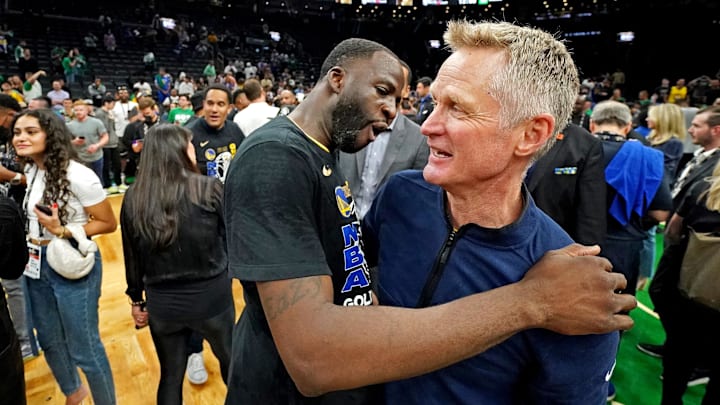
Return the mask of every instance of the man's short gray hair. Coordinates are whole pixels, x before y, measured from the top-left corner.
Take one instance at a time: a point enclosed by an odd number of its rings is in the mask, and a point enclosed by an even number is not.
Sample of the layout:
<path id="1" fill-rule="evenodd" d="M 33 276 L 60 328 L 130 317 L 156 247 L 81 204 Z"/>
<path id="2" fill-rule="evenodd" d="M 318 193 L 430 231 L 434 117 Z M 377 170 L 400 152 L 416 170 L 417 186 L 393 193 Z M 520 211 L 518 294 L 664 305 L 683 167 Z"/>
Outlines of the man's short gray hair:
<path id="1" fill-rule="evenodd" d="M 500 131 L 508 130 L 531 118 L 544 113 L 551 114 L 555 120 L 555 127 L 551 137 L 544 147 L 539 150 L 535 157 L 540 156 L 551 147 L 557 134 L 566 126 L 569 121 L 579 89 L 579 81 L 577 69 L 571 56 L 564 43 L 548 33 L 539 29 L 517 25 L 506 22 L 471 22 L 464 20 L 450 21 L 443 38 L 453 52 L 466 47 L 498 49 L 504 51 L 506 63 L 498 68 L 483 90 L 500 103 Z"/>
<path id="2" fill-rule="evenodd" d="M 615 124 L 621 127 L 625 126 L 632 122 L 632 114 L 630 109 L 626 104 L 612 100 L 608 100 L 597 103 L 594 107 L 590 118 L 594 123 L 599 125 L 606 124 Z"/>

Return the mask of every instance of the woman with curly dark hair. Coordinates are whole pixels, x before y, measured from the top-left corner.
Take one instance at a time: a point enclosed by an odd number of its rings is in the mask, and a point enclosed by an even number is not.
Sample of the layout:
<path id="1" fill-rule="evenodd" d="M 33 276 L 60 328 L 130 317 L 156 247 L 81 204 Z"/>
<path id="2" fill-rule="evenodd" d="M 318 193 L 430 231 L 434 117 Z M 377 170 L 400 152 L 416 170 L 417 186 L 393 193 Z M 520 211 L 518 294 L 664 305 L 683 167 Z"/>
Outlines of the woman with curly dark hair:
<path id="1" fill-rule="evenodd" d="M 75 160 L 75 154 L 71 142 L 72 137 L 64 122 L 49 109 L 22 112 L 16 116 L 11 127 L 13 135 L 12 144 L 17 156 L 24 160 L 28 187 L 23 206 L 29 243 L 36 246 L 40 253 L 38 271 L 27 277 L 28 295 L 32 308 L 32 315 L 47 362 L 66 397 L 66 405 L 79 404 L 89 393 L 82 384 L 76 368 L 81 368 L 86 375 L 95 405 L 116 404 L 113 379 L 108 359 L 99 335 L 98 324 L 98 304 L 101 288 L 102 265 L 100 255 L 96 254 L 95 266 L 86 276 L 75 280 L 66 279 L 51 268 L 45 257 L 46 247 L 52 237 L 67 238 L 71 235 L 65 224 L 82 225 L 87 236 L 113 232 L 116 228 L 116 221 L 110 204 L 107 200 L 99 178 L 93 171 Z M 43 207 L 50 207 L 49 214 L 43 212 Z"/>
<path id="2" fill-rule="evenodd" d="M 170 124 L 161 124 L 153 127 L 146 135 L 137 178 L 125 194 L 120 216 L 125 264 L 128 287 L 126 292 L 132 301 L 131 313 L 137 327 L 149 326 L 160 364 L 161 376 L 157 394 L 157 405 L 182 404 L 182 387 L 187 360 L 188 340 L 193 331 L 200 333 L 209 343 L 219 362 L 223 380 L 227 382 L 233 326 L 235 315 L 227 260 L 222 198 L 222 183 L 217 179 L 199 174 L 197 170 L 191 132 L 185 128 Z M 143 292 L 147 299 L 147 312 L 143 296 Z"/>

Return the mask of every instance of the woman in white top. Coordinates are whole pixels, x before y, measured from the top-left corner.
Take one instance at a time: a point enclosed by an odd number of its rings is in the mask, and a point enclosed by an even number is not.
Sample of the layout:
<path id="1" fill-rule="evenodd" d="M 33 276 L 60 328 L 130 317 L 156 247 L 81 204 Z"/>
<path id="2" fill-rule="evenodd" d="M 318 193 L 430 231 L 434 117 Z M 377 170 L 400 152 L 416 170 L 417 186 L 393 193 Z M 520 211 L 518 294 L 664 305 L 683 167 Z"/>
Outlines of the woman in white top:
<path id="1" fill-rule="evenodd" d="M 98 302 L 100 294 L 102 268 L 100 254 L 96 254 L 95 266 L 89 274 L 77 280 L 69 280 L 56 273 L 48 264 L 45 256 L 47 243 L 54 237 L 68 238 L 71 234 L 64 225 L 71 224 L 82 225 L 88 237 L 115 231 L 116 220 L 98 177 L 94 172 L 75 160 L 75 153 L 71 143 L 72 136 L 63 121 L 49 109 L 20 112 L 12 123 L 12 144 L 18 156 L 24 161 L 28 187 L 23 205 L 26 216 L 26 228 L 29 241 L 40 253 L 34 265 L 31 257 L 29 269 L 40 269 L 35 271 L 26 270 L 29 302 L 32 308 L 32 315 L 47 362 L 67 399 L 66 404 L 79 404 L 89 393 L 82 384 L 76 368 L 81 368 L 86 375 L 95 405 L 116 404 L 115 391 L 108 359 L 98 331 Z M 51 216 L 43 213 L 37 206 L 50 207 Z"/>

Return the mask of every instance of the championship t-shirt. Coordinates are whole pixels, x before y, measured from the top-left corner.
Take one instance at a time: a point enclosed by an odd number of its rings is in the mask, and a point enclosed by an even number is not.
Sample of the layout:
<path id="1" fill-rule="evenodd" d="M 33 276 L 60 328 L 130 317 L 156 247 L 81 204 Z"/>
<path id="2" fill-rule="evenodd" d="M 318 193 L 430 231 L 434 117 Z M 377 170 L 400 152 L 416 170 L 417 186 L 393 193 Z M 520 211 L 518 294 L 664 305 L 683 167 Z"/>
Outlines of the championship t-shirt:
<path id="1" fill-rule="evenodd" d="M 302 397 L 286 370 L 276 348 L 259 297 L 255 282 L 325 275 L 332 276 L 335 305 L 372 305 L 372 282 L 362 246 L 359 226 L 349 186 L 335 165 L 335 156 L 317 144 L 285 117 L 278 117 L 259 129 L 242 144 L 230 168 L 225 187 L 225 210 L 228 239 L 229 271 L 243 284 L 246 307 L 234 331 L 234 341 L 243 343 L 234 345 L 231 371 L 228 386 L 227 404 L 365 404 L 376 403 L 372 395 L 378 391 L 375 387 L 337 392 L 314 398 Z"/>
<path id="2" fill-rule="evenodd" d="M 196 152 L 197 167 L 202 174 L 217 178 L 224 183 L 228 168 L 239 147 L 245 136 L 237 125 L 231 121 L 226 120 L 221 129 L 211 128 L 203 118 L 194 121 L 185 126 L 193 133 L 192 142 Z"/>

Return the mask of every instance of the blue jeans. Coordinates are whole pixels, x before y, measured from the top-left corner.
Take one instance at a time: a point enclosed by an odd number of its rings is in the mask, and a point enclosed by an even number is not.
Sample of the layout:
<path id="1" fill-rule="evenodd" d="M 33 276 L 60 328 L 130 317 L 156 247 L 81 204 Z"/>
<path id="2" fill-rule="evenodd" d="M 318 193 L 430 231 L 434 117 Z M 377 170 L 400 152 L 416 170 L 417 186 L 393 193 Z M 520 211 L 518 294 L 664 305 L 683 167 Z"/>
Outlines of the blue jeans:
<path id="1" fill-rule="evenodd" d="M 656 245 L 656 233 L 657 225 L 647 231 L 648 236 L 643 242 L 643 247 L 640 255 L 640 276 L 648 278 L 652 277 L 654 272 L 655 255 Z"/>
<path id="2" fill-rule="evenodd" d="M 46 259 L 46 248 L 43 246 L 40 279 L 27 278 L 27 292 L 31 303 L 32 315 L 37 331 L 39 342 L 45 353 L 46 360 L 52 371 L 63 393 L 67 396 L 77 391 L 82 384 L 76 367 L 82 369 L 87 378 L 94 403 L 100 405 L 111 405 L 116 403 L 114 383 L 105 349 L 100 339 L 98 325 L 98 303 L 101 290 L 102 264 L 99 251 L 96 255 L 95 268 L 86 276 L 77 280 L 65 279 L 50 268 Z"/>
<path id="3" fill-rule="evenodd" d="M 93 170 L 96 174 L 102 183 L 103 176 L 103 172 L 104 160 L 102 156 L 101 158 L 95 161 L 85 163 L 85 165 Z M 110 187 L 108 186 L 102 185 L 104 186 L 102 187 Z"/>

